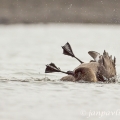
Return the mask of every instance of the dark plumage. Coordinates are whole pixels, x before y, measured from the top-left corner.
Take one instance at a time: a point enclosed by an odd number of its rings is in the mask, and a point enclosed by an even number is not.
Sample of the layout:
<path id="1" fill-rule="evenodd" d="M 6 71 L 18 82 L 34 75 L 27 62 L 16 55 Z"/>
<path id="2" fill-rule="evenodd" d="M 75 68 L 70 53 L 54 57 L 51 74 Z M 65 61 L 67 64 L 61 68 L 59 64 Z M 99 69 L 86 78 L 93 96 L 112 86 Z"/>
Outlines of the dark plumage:
<path id="1" fill-rule="evenodd" d="M 73 72 L 74 74 L 73 76 L 71 75 L 66 76 L 62 78 L 61 79 L 61 80 L 66 81 L 74 81 L 83 80 L 92 82 L 101 81 L 107 81 L 105 80 L 109 81 L 112 78 L 116 76 L 116 60 L 115 56 L 113 60 L 111 55 L 110 57 L 109 54 L 105 51 L 104 50 L 103 55 L 101 55 L 98 53 L 94 51 L 89 51 L 88 54 L 89 52 L 89 56 L 90 54 L 92 58 L 93 57 L 94 60 L 93 60 L 88 63 L 83 63 L 76 68 L 75 68 Z"/>

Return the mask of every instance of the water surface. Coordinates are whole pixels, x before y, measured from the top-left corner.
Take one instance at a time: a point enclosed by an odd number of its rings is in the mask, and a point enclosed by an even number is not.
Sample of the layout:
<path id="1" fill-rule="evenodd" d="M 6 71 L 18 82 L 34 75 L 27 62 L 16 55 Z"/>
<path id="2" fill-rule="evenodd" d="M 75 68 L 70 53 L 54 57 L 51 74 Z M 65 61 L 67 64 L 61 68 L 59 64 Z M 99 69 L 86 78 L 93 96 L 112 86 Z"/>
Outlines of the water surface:
<path id="1" fill-rule="evenodd" d="M 72 70 L 79 65 L 79 62 L 73 58 L 63 55 L 61 46 L 63 46 L 66 42 L 70 43 L 76 56 L 83 61 L 87 62 L 92 58 L 86 53 L 90 50 L 93 50 L 102 53 L 104 49 L 117 58 L 117 73 L 119 77 L 120 71 L 120 59 L 119 55 L 120 47 L 120 39 L 119 41 L 120 36 L 119 32 L 120 30 L 120 26 L 90 25 L 66 24 L 47 24 L 45 25 L 42 24 L 38 25 L 11 25 L 7 26 L 1 25 L 0 28 L 0 119 L 3 120 L 68 120 L 72 120 L 89 119 L 91 120 L 99 118 L 102 119 L 114 119 L 119 120 L 120 116 L 120 91 L 119 89 L 120 85 L 118 77 L 118 82 L 109 84 L 97 83 L 84 83 L 64 82 L 60 81 L 60 78 L 65 75 L 61 73 L 45 74 L 44 72 L 46 64 L 53 62 L 63 70 L 65 71 Z M 102 112 L 106 113 L 104 116 Z M 98 111 L 101 114 L 97 114 Z M 110 114 L 107 113 L 110 112 Z"/>

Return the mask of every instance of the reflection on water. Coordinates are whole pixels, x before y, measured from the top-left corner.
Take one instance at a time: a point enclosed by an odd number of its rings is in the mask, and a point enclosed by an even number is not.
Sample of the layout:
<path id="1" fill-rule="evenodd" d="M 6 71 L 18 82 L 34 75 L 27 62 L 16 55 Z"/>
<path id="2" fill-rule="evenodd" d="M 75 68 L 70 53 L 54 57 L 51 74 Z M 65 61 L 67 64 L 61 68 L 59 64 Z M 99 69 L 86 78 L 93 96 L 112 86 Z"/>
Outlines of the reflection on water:
<path id="1" fill-rule="evenodd" d="M 117 66 L 118 82 L 119 80 L 120 63 L 119 65 L 120 58 L 119 55 L 120 33 L 119 35 L 120 27 L 118 26 L 111 26 L 89 25 L 46 25 L 30 25 L 26 26 L 20 25 L 0 26 L 0 94 L 1 98 L 0 103 L 0 120 L 22 120 L 20 119 L 28 120 L 60 120 L 72 120 L 87 119 L 90 112 L 96 111 L 111 111 L 115 112 L 120 109 L 119 106 L 120 95 L 119 90 L 119 82 L 107 84 L 99 83 L 84 83 L 64 82 L 60 81 L 60 78 L 65 75 L 61 73 L 45 74 L 44 72 L 46 64 L 53 62 L 63 70 L 65 71 L 72 70 L 79 65 L 79 62 L 73 58 L 63 55 L 61 47 L 67 42 L 70 43 L 76 56 L 82 60 L 86 62 L 92 58 L 86 53 L 90 50 L 94 50 L 102 53 L 104 49 L 111 54 L 116 56 L 117 60 Z M 119 119 L 119 115 L 110 115 L 110 113 L 107 117 L 105 114 L 102 118 L 107 119 Z M 97 115 L 95 115 L 88 117 L 92 120 L 101 117 Z"/>

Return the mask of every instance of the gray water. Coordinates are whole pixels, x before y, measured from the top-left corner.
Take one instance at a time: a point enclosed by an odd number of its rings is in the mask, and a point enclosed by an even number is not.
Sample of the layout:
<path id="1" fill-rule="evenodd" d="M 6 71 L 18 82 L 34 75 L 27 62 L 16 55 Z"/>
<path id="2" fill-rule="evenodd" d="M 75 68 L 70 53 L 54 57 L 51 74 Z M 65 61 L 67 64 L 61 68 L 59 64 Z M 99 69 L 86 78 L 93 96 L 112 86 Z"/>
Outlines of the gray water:
<path id="1" fill-rule="evenodd" d="M 106 119 L 112 120 L 114 119 L 119 120 L 120 116 L 120 86 L 119 82 L 120 66 L 120 59 L 119 55 L 120 47 L 120 26 L 97 25 L 93 25 L 63 24 L 48 24 L 44 25 L 40 24 L 38 25 L 10 25 L 6 26 L 2 25 L 0 27 L 0 120 L 73 120 L 88 119 L 92 120 L 101 119 L 107 120 Z M 63 70 L 65 71 L 72 70 L 79 65 L 79 62 L 73 58 L 63 55 L 61 46 L 63 46 L 66 42 L 70 43 L 76 56 L 83 61 L 87 62 L 92 58 L 86 53 L 90 50 L 93 50 L 102 53 L 104 49 L 117 58 L 117 65 L 118 82 L 109 84 L 99 83 L 85 83 L 63 82 L 59 79 L 65 75 L 61 73 L 44 74 L 45 65 L 53 62 Z"/>

